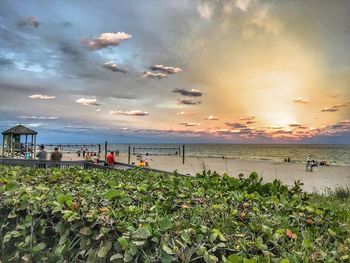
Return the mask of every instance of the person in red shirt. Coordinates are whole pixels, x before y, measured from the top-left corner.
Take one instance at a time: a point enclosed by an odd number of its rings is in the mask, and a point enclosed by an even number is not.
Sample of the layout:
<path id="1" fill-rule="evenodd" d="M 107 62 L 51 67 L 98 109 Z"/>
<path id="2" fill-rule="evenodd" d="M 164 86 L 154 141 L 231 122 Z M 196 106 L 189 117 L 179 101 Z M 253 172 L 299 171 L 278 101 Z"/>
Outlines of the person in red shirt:
<path id="1" fill-rule="evenodd" d="M 111 153 L 110 151 L 106 157 L 106 161 L 107 163 L 110 167 L 114 167 L 115 160 L 114 153 L 112 150 Z"/>

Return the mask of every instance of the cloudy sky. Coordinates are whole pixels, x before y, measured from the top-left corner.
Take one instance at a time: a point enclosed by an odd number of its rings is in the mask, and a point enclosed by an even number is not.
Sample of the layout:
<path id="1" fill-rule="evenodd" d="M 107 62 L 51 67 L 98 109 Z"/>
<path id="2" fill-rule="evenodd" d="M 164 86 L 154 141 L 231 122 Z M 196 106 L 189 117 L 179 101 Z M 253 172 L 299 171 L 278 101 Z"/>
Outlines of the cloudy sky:
<path id="1" fill-rule="evenodd" d="M 109 140 L 117 142 L 192 142 L 271 143 L 350 143 L 350 2 L 346 0 L 290 0 L 286 1 L 268 0 L 147 0 L 121 1 L 114 0 L 96 1 L 88 0 L 62 1 L 33 0 L 23 1 L 1 0 L 0 5 L 0 129 L 4 130 L 20 123 L 37 130 L 40 142 L 89 142 Z"/>

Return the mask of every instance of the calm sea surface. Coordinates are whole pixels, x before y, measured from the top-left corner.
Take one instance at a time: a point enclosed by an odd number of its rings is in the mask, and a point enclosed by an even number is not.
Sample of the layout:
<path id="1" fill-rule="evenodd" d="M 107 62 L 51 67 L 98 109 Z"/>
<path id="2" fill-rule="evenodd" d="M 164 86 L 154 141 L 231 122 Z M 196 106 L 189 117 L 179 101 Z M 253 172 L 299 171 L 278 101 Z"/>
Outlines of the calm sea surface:
<path id="1" fill-rule="evenodd" d="M 264 160 L 283 161 L 284 159 L 289 157 L 292 161 L 299 162 L 305 162 L 309 154 L 313 160 L 314 159 L 320 161 L 324 160 L 331 164 L 344 165 L 350 165 L 350 145 L 259 145 L 225 144 L 185 144 L 185 150 L 186 156 L 196 156 L 218 158 L 224 157 L 236 159 Z M 133 148 L 152 148 L 150 149 L 135 149 L 135 153 L 166 154 L 175 154 L 178 149 L 156 149 L 159 148 L 180 148 L 180 152 L 182 153 L 182 145 L 172 144 L 131 144 L 131 152 L 133 152 Z M 129 146 L 125 144 L 114 144 L 107 147 L 111 150 L 117 149 L 121 152 L 127 152 Z"/>

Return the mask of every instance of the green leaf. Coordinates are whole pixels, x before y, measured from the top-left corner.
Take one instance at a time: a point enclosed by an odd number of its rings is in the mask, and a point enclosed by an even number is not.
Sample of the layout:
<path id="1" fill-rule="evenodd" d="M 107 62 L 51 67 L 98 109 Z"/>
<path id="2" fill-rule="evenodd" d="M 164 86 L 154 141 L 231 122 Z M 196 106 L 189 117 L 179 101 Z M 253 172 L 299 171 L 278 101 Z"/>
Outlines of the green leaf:
<path id="1" fill-rule="evenodd" d="M 119 191 L 115 190 L 116 189 L 112 189 L 108 191 L 105 193 L 105 195 L 106 199 L 111 200 L 112 200 L 118 196 L 119 195 Z"/>
<path id="2" fill-rule="evenodd" d="M 7 183 L 5 187 L 5 191 L 10 191 L 15 189 L 16 187 L 17 189 L 17 184 L 13 183 L 14 182 L 10 182 L 8 183 Z"/>
<path id="3" fill-rule="evenodd" d="M 164 219 L 160 220 L 159 225 L 162 230 L 167 230 L 171 228 L 172 228 L 173 225 L 168 218 L 162 218 Z"/>
<path id="4" fill-rule="evenodd" d="M 127 240 L 128 239 L 123 238 L 125 237 L 122 237 L 118 238 L 118 241 L 122 249 L 122 250 L 126 250 L 128 248 L 129 244 Z"/>
<path id="5" fill-rule="evenodd" d="M 164 244 L 163 243 L 162 249 L 163 251 L 170 255 L 173 255 L 174 253 L 174 252 L 171 248 Z"/>
<path id="6" fill-rule="evenodd" d="M 44 248 L 45 250 L 46 244 L 44 243 L 39 243 L 39 244 L 33 247 L 33 252 L 35 253 L 43 250 Z"/>
<path id="7" fill-rule="evenodd" d="M 188 244 L 191 244 L 191 239 L 189 235 L 186 231 L 183 231 L 181 234 L 181 239 Z"/>
<path id="8" fill-rule="evenodd" d="M 152 235 L 152 234 L 149 230 L 149 229 L 145 227 L 141 227 L 139 228 L 132 234 L 132 238 L 137 239 L 146 239 Z"/>
<path id="9" fill-rule="evenodd" d="M 96 252 L 95 250 L 91 250 L 88 255 L 87 262 L 88 263 L 95 263 L 96 261 Z"/>
<path id="10" fill-rule="evenodd" d="M 118 259 L 122 259 L 123 257 L 123 255 L 119 253 L 115 254 L 110 257 L 110 261 L 112 261 Z"/>
<path id="11" fill-rule="evenodd" d="M 70 195 L 61 195 L 57 196 L 57 201 L 62 204 L 67 204 L 65 205 L 70 206 L 73 200 L 73 197 Z"/>
<path id="12" fill-rule="evenodd" d="M 112 187 L 116 186 L 116 181 L 114 180 L 109 180 L 107 183 L 109 187 Z"/>
<path id="13" fill-rule="evenodd" d="M 209 253 L 205 252 L 203 258 L 206 263 L 213 263 L 218 262 L 218 258 L 216 256 L 208 254 Z"/>
<path id="14" fill-rule="evenodd" d="M 82 235 L 88 236 L 92 234 L 92 231 L 90 227 L 84 227 L 80 229 L 79 233 Z"/>
<path id="15" fill-rule="evenodd" d="M 232 263 L 242 263 L 243 261 L 243 260 L 242 256 L 234 254 L 230 254 L 232 255 L 228 256 L 228 261 Z"/>
<path id="16" fill-rule="evenodd" d="M 291 262 L 287 259 L 285 258 L 281 260 L 280 259 L 279 263 L 287 263 Z"/>
<path id="17" fill-rule="evenodd" d="M 97 256 L 101 258 L 105 258 L 108 253 L 111 249 L 112 245 L 112 242 L 108 241 L 107 242 L 101 245 L 99 250 L 97 254 Z"/>
<path id="18" fill-rule="evenodd" d="M 308 239 L 304 239 L 303 242 L 303 244 L 302 244 L 304 248 L 308 248 L 306 249 L 311 248 L 312 248 L 312 244 L 310 240 Z"/>

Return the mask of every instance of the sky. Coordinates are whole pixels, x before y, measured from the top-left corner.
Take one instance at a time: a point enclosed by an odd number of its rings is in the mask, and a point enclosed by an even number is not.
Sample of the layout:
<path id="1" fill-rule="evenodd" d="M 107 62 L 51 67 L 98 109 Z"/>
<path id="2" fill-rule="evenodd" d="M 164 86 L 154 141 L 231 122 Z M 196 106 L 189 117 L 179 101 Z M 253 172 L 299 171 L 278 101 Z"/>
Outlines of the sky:
<path id="1" fill-rule="evenodd" d="M 95 1 L 89 0 L 61 1 L 33 0 L 23 1 L 1 0 L 0 5 L 0 131 L 6 130 L 17 124 L 22 124 L 39 132 L 38 142 L 121 142 L 270 143 L 350 143 L 350 0 L 172 0 L 124 1 L 113 0 Z"/>

